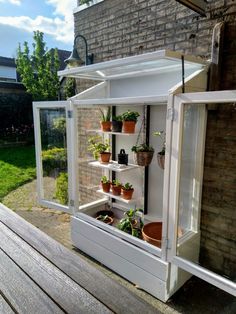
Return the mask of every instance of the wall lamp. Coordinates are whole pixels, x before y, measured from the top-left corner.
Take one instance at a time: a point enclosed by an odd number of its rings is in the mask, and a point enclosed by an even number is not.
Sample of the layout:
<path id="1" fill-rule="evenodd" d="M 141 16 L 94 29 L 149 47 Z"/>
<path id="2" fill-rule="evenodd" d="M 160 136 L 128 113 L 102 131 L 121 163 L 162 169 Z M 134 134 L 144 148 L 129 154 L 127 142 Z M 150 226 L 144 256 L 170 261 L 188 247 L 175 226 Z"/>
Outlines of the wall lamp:
<path id="1" fill-rule="evenodd" d="M 74 41 L 73 50 L 69 58 L 64 61 L 67 64 L 72 67 L 74 67 L 79 66 L 85 63 L 85 65 L 88 65 L 93 64 L 94 56 L 94 54 L 92 54 L 88 55 L 88 46 L 87 41 L 85 37 L 79 34 L 75 36 Z M 79 37 L 80 38 L 84 41 L 85 47 L 85 60 L 83 61 L 79 55 L 76 46 L 76 41 Z"/>

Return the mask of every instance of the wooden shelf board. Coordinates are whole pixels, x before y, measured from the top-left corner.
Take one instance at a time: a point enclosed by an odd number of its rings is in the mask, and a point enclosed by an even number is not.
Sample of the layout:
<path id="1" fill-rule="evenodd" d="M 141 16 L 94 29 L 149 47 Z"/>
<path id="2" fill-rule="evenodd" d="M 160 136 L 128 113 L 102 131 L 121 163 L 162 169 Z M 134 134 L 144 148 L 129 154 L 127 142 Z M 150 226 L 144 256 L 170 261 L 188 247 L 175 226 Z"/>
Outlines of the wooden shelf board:
<path id="1" fill-rule="evenodd" d="M 115 132 L 109 131 L 111 132 L 105 132 L 101 130 L 95 129 L 89 129 L 91 130 L 87 130 L 87 132 L 92 132 L 106 134 L 114 135 L 129 136 L 135 136 L 139 134 L 137 133 L 129 133 L 119 132 Z"/>
<path id="2" fill-rule="evenodd" d="M 134 199 L 129 200 L 125 200 L 122 196 L 118 196 L 114 195 L 111 193 L 107 193 L 100 189 L 101 190 L 97 190 L 97 192 L 104 195 L 109 197 L 120 201 L 127 204 L 135 204 L 136 202 L 136 200 Z"/>
<path id="3" fill-rule="evenodd" d="M 117 172 L 121 172 L 131 170 L 141 168 L 137 165 L 131 164 L 125 165 L 119 165 L 116 161 L 112 161 L 106 164 L 101 163 L 98 161 L 93 161 L 88 163 L 90 164 L 89 165 L 100 168 L 106 169 Z M 118 167 L 120 166 L 120 168 Z"/>

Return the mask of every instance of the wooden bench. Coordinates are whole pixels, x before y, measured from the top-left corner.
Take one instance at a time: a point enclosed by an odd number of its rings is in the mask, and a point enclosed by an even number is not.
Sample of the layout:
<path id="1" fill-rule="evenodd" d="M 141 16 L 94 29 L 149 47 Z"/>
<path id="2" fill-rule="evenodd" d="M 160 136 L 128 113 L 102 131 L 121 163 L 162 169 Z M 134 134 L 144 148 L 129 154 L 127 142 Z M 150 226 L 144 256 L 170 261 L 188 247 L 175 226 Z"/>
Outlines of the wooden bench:
<path id="1" fill-rule="evenodd" d="M 108 277 L 82 259 L 76 254 L 66 248 L 20 217 L 2 204 L 0 204 L 0 313 L 20 313 L 24 314 L 39 313 L 115 313 L 158 313 L 158 310 L 112 279 Z"/>

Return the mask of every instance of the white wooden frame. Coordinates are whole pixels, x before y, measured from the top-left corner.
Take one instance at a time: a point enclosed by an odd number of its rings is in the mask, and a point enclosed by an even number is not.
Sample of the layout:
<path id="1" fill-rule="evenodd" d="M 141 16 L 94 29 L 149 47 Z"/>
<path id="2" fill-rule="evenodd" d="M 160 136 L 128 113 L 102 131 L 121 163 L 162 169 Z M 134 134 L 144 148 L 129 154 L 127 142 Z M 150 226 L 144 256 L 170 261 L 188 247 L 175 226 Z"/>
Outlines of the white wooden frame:
<path id="1" fill-rule="evenodd" d="M 183 114 L 183 108 L 185 104 L 197 104 L 201 105 L 210 104 L 220 104 L 236 102 L 236 91 L 219 91 L 215 92 L 189 93 L 174 96 L 174 110 L 179 116 L 173 123 L 173 131 L 176 135 L 176 140 L 172 140 L 172 156 L 170 161 L 171 163 L 171 174 L 173 179 L 170 183 L 170 191 L 172 191 L 172 197 L 170 197 L 169 203 L 172 213 L 169 213 L 169 225 L 173 227 L 169 231 L 169 237 L 172 244 L 174 245 L 168 249 L 167 260 L 177 266 L 186 271 L 199 277 L 204 280 L 229 293 L 236 296 L 236 283 L 221 276 L 184 258 L 177 256 L 177 244 L 178 208 L 178 201 L 179 193 L 181 149 Z M 202 160 L 203 158 L 204 148 L 202 143 L 201 151 L 202 149 Z M 199 216 L 200 214 L 200 208 L 199 210 Z"/>
<path id="2" fill-rule="evenodd" d="M 41 130 L 40 123 L 40 109 L 54 109 L 61 108 L 65 109 L 66 116 L 67 148 L 68 175 L 69 199 L 73 196 L 71 195 L 72 179 L 73 174 L 71 170 L 72 165 L 71 154 L 72 147 L 69 134 L 71 134 L 71 125 L 68 118 L 68 113 L 70 109 L 70 102 L 66 101 L 52 101 L 48 102 L 47 101 L 43 102 L 33 102 L 34 127 L 35 137 L 36 162 L 37 174 L 37 188 L 38 202 L 43 206 L 58 210 L 65 211 L 63 212 L 73 213 L 74 207 L 73 209 L 73 204 L 68 204 L 68 206 L 62 205 L 53 201 L 49 201 L 44 198 L 43 181 L 42 156 Z"/>

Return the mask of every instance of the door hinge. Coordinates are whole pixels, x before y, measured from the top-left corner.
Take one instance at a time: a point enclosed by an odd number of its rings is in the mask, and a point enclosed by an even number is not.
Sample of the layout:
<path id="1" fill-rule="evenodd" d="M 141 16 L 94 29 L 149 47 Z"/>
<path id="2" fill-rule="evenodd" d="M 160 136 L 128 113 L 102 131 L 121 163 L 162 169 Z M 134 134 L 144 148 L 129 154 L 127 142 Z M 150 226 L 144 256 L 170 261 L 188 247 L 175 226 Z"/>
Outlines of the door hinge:
<path id="1" fill-rule="evenodd" d="M 168 238 L 167 238 L 163 241 L 165 241 L 166 250 L 167 248 L 168 250 L 171 249 L 170 242 Z"/>
<path id="2" fill-rule="evenodd" d="M 73 111 L 72 110 L 68 110 L 67 113 L 68 118 L 73 118 Z"/>
<path id="3" fill-rule="evenodd" d="M 175 114 L 174 108 L 171 107 L 167 109 L 167 120 L 175 121 L 174 120 L 175 115 L 174 112 Z"/>
<path id="4" fill-rule="evenodd" d="M 69 202 L 70 206 L 74 207 L 75 205 L 75 201 L 74 200 L 70 200 Z"/>

